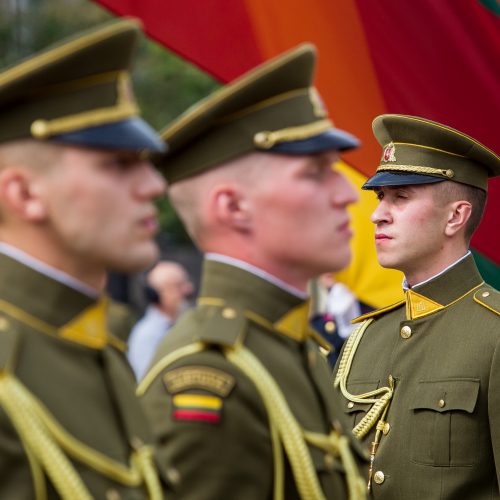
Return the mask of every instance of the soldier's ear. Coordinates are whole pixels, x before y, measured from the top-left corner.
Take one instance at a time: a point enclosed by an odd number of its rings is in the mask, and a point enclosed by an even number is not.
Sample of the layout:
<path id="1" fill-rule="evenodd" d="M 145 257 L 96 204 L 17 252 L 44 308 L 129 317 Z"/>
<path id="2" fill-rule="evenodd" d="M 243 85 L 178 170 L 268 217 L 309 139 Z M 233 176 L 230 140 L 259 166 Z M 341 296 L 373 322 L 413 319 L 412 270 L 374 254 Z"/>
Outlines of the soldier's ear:
<path id="1" fill-rule="evenodd" d="M 34 221 L 39 221 L 44 220 L 47 214 L 45 203 L 39 195 L 35 175 L 31 170 L 21 167 L 7 167 L 0 172 L 0 196 L 1 202 L 7 211 L 25 220 Z"/>
<path id="2" fill-rule="evenodd" d="M 453 236 L 460 231 L 464 230 L 465 226 L 471 215 L 472 207 L 470 202 L 463 200 L 450 203 L 447 222 L 445 228 L 445 234 L 448 236 Z"/>
<path id="3" fill-rule="evenodd" d="M 215 211 L 215 215 L 218 222 L 227 227 L 240 231 L 246 232 L 250 230 L 251 224 L 251 218 L 250 203 L 243 190 L 234 185 L 229 184 L 220 185 L 215 188 L 213 192 L 213 207 Z"/>

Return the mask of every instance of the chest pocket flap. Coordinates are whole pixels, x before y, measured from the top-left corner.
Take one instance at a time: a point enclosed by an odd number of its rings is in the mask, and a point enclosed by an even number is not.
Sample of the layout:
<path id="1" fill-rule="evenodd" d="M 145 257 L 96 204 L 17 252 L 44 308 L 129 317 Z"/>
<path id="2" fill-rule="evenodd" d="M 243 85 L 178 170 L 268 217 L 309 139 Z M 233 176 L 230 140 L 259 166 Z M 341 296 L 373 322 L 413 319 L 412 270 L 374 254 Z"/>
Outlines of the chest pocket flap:
<path id="1" fill-rule="evenodd" d="M 480 383 L 479 379 L 469 378 L 464 378 L 460 379 L 448 379 L 428 381 L 420 381 L 411 403 L 410 409 L 416 410 L 421 409 L 429 409 L 438 412 L 443 412 L 455 410 L 461 410 L 469 413 L 473 413 L 477 400 L 479 391 Z"/>

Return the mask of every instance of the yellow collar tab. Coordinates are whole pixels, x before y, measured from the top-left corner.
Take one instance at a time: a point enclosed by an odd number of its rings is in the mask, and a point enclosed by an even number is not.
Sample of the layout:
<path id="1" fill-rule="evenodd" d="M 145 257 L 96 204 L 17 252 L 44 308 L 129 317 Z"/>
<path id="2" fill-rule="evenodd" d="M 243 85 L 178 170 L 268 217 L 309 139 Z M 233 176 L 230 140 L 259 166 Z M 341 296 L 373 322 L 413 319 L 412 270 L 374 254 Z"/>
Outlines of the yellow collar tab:
<path id="1" fill-rule="evenodd" d="M 318 344 L 329 352 L 332 350 L 332 346 L 318 333 L 310 327 L 310 301 L 306 301 L 288 312 L 273 324 L 273 328 L 279 333 L 291 338 L 299 342 L 303 342 L 309 338 L 311 338 Z"/>
<path id="2" fill-rule="evenodd" d="M 298 341 L 304 341 L 309 335 L 309 311 L 310 305 L 308 301 L 293 308 L 273 324 L 274 329 L 280 333 Z"/>
<path id="3" fill-rule="evenodd" d="M 58 330 L 59 337 L 96 349 L 102 349 L 108 344 L 107 319 L 108 298 L 102 298 L 97 303 L 86 309 L 78 316 Z"/>
<path id="4" fill-rule="evenodd" d="M 445 306 L 426 297 L 412 290 L 408 290 L 406 293 L 406 314 L 408 320 L 414 320 L 428 315 L 443 309 Z"/>

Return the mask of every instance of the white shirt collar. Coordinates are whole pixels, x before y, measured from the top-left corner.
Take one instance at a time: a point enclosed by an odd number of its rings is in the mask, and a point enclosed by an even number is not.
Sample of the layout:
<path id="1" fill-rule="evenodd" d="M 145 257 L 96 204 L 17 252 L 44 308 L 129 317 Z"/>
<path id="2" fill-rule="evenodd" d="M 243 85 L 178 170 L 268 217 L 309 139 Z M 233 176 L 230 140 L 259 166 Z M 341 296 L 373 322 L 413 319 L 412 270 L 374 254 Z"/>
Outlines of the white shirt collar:
<path id="1" fill-rule="evenodd" d="M 459 263 L 471 255 L 470 249 L 465 255 L 457 260 L 435 275 L 421 282 L 416 284 L 411 287 L 408 284 L 406 277 L 404 277 L 402 285 L 404 291 L 407 291 L 414 288 L 418 287 L 431 281 L 440 276 Z"/>
<path id="2" fill-rule="evenodd" d="M 52 267 L 19 249 L 4 242 L 0 242 L 0 253 L 1 253 L 23 264 L 46 276 L 74 289 L 92 298 L 96 298 L 100 295 L 98 291 L 68 274 L 62 271 Z"/>
<path id="3" fill-rule="evenodd" d="M 205 255 L 206 259 L 230 265 L 237 267 L 258 276 L 291 294 L 303 300 L 308 299 L 308 294 L 290 285 L 278 278 L 257 267 L 239 259 L 216 253 L 208 253 Z"/>

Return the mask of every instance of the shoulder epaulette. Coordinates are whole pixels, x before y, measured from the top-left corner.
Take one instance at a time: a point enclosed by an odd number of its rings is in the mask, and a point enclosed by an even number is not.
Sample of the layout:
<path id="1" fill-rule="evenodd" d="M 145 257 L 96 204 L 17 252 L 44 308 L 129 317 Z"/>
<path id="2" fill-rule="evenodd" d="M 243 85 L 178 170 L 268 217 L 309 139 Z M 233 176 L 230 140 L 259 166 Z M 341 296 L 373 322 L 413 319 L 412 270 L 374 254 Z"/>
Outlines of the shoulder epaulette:
<path id="1" fill-rule="evenodd" d="M 373 318 L 390 311 L 395 309 L 403 304 L 405 304 L 405 299 L 402 300 L 397 302 L 393 304 L 380 309 L 375 310 L 360 316 L 359 317 L 352 320 L 351 323 L 358 323 L 370 318 Z"/>
<path id="2" fill-rule="evenodd" d="M 475 292 L 474 297 L 474 301 L 500 316 L 500 292 L 493 288 L 489 287 L 483 287 Z"/>
<path id="3" fill-rule="evenodd" d="M 226 346 L 233 346 L 242 342 L 246 333 L 246 326 L 247 320 L 242 310 L 232 307 L 221 301 L 221 304 L 206 304 L 200 300 L 196 312 L 197 318 L 200 324 L 200 329 L 196 332 L 195 340 L 211 344 L 216 344 Z"/>

